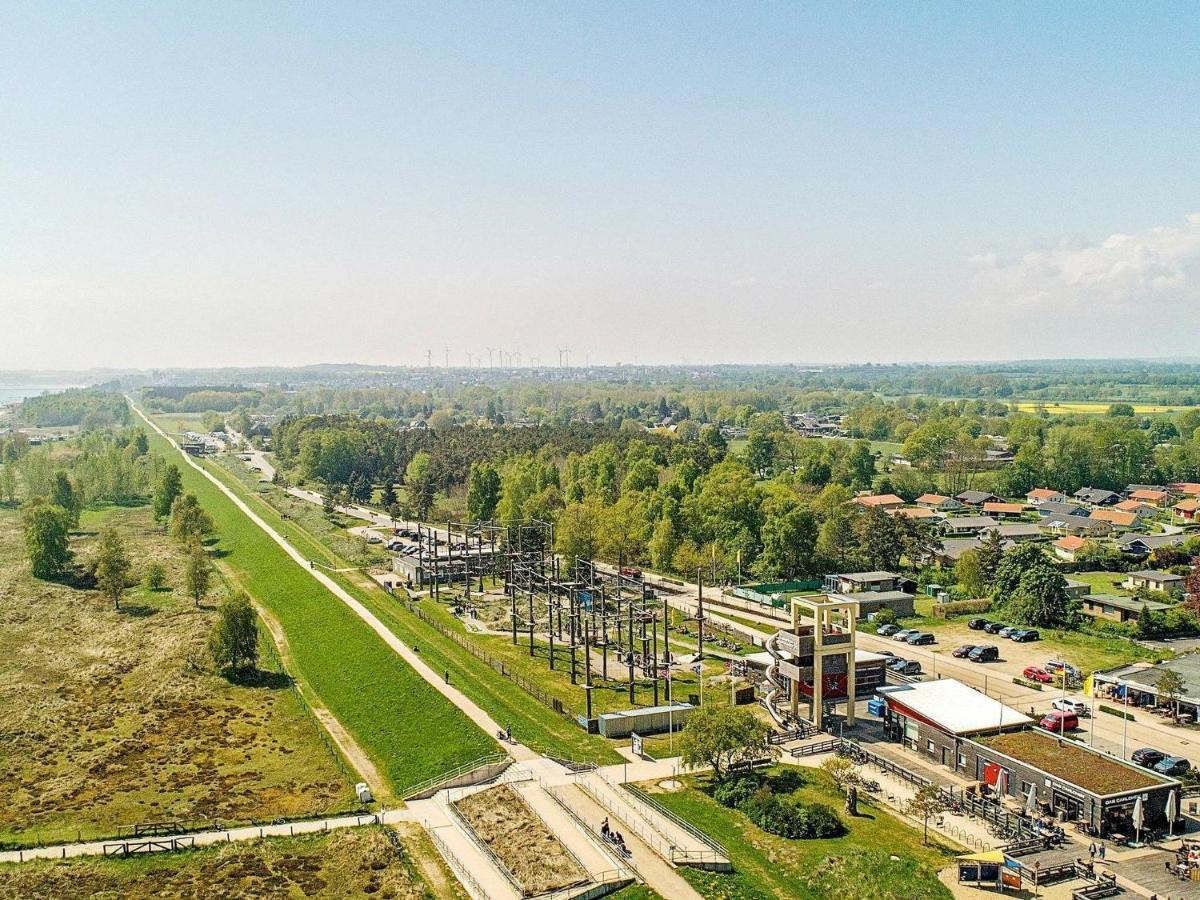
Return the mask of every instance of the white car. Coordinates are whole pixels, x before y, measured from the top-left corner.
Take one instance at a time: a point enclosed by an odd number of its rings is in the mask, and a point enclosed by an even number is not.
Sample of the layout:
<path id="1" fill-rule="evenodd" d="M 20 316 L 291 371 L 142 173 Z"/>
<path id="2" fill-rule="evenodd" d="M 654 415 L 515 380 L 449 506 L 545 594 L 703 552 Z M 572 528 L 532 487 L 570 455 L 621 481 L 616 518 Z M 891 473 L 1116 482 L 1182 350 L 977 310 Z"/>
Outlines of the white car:
<path id="1" fill-rule="evenodd" d="M 1058 698 L 1053 701 L 1051 705 L 1054 710 L 1074 713 L 1078 716 L 1088 715 L 1089 711 L 1089 707 L 1083 702 L 1069 698 Z"/>

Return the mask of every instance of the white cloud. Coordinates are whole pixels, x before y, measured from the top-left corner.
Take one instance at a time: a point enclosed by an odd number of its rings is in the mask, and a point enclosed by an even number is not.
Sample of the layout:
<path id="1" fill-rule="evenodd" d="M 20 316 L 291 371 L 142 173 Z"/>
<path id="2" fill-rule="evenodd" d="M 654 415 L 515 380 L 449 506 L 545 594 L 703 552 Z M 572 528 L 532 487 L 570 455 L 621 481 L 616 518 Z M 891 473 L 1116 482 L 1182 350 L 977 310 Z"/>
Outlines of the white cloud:
<path id="1" fill-rule="evenodd" d="M 1051 248 L 1034 250 L 1014 259 L 1003 259 L 992 253 L 980 253 L 967 259 L 975 271 L 975 286 L 985 297 L 1002 304 L 1042 305 L 1046 304 L 1099 305 L 1113 309 L 1126 309 L 1151 304 L 1173 305 L 1194 299 L 1200 291 L 1200 214 L 1191 214 L 1180 227 L 1159 226 L 1134 234 L 1116 233 L 1097 243 L 1075 238 L 1064 238 Z"/>

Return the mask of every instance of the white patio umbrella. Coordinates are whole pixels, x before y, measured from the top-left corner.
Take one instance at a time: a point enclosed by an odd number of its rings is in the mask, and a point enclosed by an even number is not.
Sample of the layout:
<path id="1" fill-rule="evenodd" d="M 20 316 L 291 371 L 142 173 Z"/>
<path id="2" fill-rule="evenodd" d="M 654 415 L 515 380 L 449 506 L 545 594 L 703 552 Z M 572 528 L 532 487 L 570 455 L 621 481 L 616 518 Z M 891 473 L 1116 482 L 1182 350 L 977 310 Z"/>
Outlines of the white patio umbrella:
<path id="1" fill-rule="evenodd" d="M 1140 833 L 1144 820 L 1144 814 L 1142 801 L 1140 797 L 1135 800 L 1133 811 L 1133 821 L 1137 834 L 1137 840 L 1140 844 Z"/>
<path id="2" fill-rule="evenodd" d="M 1165 813 L 1169 824 L 1169 836 L 1173 836 L 1173 828 L 1174 822 L 1177 816 L 1177 795 L 1175 791 L 1171 791 L 1168 796 Z"/>
<path id="3" fill-rule="evenodd" d="M 1008 785 L 1008 774 L 1006 770 L 1001 769 L 997 776 L 995 788 L 998 799 L 1002 799 L 1008 793 L 1007 789 Z"/>
<path id="4" fill-rule="evenodd" d="M 1025 810 L 1026 814 L 1032 818 L 1036 816 L 1038 811 L 1036 792 L 1036 786 L 1031 784 L 1028 793 Z"/>

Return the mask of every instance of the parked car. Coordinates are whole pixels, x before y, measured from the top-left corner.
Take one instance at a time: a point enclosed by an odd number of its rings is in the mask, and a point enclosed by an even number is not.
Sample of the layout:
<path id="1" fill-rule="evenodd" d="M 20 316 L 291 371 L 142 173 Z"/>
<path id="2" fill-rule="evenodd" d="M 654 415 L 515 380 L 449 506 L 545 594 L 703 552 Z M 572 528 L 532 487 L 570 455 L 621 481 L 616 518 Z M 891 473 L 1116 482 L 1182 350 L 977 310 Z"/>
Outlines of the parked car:
<path id="1" fill-rule="evenodd" d="M 998 631 L 997 633 L 999 637 L 1008 638 L 1013 634 L 1021 630 L 1016 626 L 1005 626 Z"/>
<path id="2" fill-rule="evenodd" d="M 965 658 L 975 649 L 977 645 L 964 644 L 956 648 L 952 652 L 952 656 L 955 658 Z"/>
<path id="3" fill-rule="evenodd" d="M 911 635 L 919 633 L 918 629 L 902 629 L 891 636 L 894 641 L 904 641 L 906 642 Z"/>
<path id="4" fill-rule="evenodd" d="M 893 636 L 901 630 L 899 625 L 892 624 L 886 624 L 879 626 L 876 633 L 880 636 Z"/>
<path id="5" fill-rule="evenodd" d="M 399 551 L 403 549 L 405 545 L 400 540 L 393 540 L 386 543 L 386 548 L 390 551 Z"/>
<path id="6" fill-rule="evenodd" d="M 884 649 L 879 650 L 875 651 L 871 651 L 875 653 L 882 656 L 894 658 L 896 656 L 892 651 Z"/>
<path id="7" fill-rule="evenodd" d="M 1016 642 L 1034 642 L 1040 640 L 1040 635 L 1037 630 L 1029 629 L 1025 629 L 1010 635 L 1010 639 Z"/>
<path id="8" fill-rule="evenodd" d="M 1003 629 L 1009 627 L 1005 624 L 1000 622 L 989 622 L 981 629 L 990 634 L 998 634 Z"/>
<path id="9" fill-rule="evenodd" d="M 910 676 L 918 675 L 922 674 L 922 669 L 920 663 L 916 661 L 899 658 L 890 661 L 886 666 L 890 671 L 900 674 Z"/>
<path id="10" fill-rule="evenodd" d="M 1154 772 L 1168 776 L 1181 776 L 1187 773 L 1191 767 L 1190 761 L 1183 757 L 1177 756 L 1167 756 L 1152 766 Z"/>
<path id="11" fill-rule="evenodd" d="M 984 630 L 990 623 L 988 619 L 975 617 L 968 620 L 967 624 L 969 629 L 974 630 Z"/>
<path id="12" fill-rule="evenodd" d="M 1042 728 L 1055 733 L 1061 733 L 1078 729 L 1078 717 L 1074 712 L 1052 711 L 1045 716 L 1039 723 Z"/>
<path id="13" fill-rule="evenodd" d="M 1135 750 L 1131 755 L 1131 761 L 1136 764 L 1145 768 L 1152 768 L 1161 761 L 1167 758 L 1167 754 L 1152 748 L 1145 747 Z"/>
<path id="14" fill-rule="evenodd" d="M 1082 701 L 1069 698 L 1057 698 L 1051 703 L 1052 709 L 1067 712 L 1071 712 L 1079 716 L 1085 716 L 1089 714 L 1089 709 L 1086 703 Z"/>
<path id="15" fill-rule="evenodd" d="M 643 578 L 643 573 L 640 568 L 632 567 L 625 567 L 620 569 L 620 575 L 624 577 L 639 580 Z"/>
<path id="16" fill-rule="evenodd" d="M 1042 669 L 1036 666 L 1027 666 L 1023 671 L 1023 677 L 1028 680 L 1040 683 L 1050 683 L 1054 681 L 1054 676 Z"/>
<path id="17" fill-rule="evenodd" d="M 918 631 L 910 635 L 905 641 L 910 645 L 928 645 L 936 643 L 936 637 L 931 633 Z"/>
<path id="18" fill-rule="evenodd" d="M 974 648 L 967 654 L 967 658 L 972 662 L 981 663 L 999 660 L 999 651 L 997 647 L 993 645 L 982 645 Z"/>

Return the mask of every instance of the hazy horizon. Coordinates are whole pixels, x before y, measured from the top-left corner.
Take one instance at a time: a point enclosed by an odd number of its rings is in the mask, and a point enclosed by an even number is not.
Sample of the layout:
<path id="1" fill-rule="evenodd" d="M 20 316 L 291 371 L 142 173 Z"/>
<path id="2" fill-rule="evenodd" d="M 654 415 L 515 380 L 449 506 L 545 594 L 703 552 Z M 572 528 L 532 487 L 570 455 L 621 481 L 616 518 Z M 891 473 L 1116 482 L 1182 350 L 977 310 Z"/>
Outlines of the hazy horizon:
<path id="1" fill-rule="evenodd" d="M 572 364 L 813 364 L 1184 357 L 1195 354 L 1200 276 L 1200 162 L 1185 149 L 1197 144 L 1200 22 L 1189 5 L 1052 7 L 1038 5 L 680 6 L 592 7 L 461 4 L 255 6 L 230 3 L 60 4 L 9 9 L 0 41 L 0 366 L 7 369 L 286 367 L 321 363 L 424 366 L 489 364 L 489 347 L 553 368 L 567 346 Z"/>

